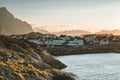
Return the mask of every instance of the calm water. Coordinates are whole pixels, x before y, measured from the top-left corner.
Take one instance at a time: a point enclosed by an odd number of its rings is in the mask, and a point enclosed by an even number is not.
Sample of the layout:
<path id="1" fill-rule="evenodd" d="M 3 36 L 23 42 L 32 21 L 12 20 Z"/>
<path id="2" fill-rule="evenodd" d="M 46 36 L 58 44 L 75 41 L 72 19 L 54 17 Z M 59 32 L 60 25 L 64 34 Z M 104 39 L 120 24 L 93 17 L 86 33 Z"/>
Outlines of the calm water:
<path id="1" fill-rule="evenodd" d="M 64 71 L 71 72 L 79 76 L 79 79 L 77 80 L 120 80 L 120 54 L 110 53 L 111 54 L 106 53 L 108 54 L 91 54 L 79 55 L 63 56 L 57 57 L 57 59 L 58 59 L 64 63 L 68 66 L 65 70 L 64 68 Z"/>

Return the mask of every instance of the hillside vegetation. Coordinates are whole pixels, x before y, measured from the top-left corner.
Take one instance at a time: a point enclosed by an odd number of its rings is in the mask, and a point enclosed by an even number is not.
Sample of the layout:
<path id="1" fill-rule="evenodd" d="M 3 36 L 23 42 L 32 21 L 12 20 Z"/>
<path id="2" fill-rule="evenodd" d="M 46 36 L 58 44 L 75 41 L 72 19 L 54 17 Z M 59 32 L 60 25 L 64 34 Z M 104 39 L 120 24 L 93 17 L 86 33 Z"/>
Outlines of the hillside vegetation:
<path id="1" fill-rule="evenodd" d="M 42 50 L 40 47 L 33 43 L 31 43 L 27 41 L 20 39 L 11 39 L 10 37 L 6 36 L 0 36 L 0 80 L 2 79 L 3 80 L 75 80 L 71 78 L 69 73 L 63 72 L 59 70 L 62 69 L 66 67 L 66 65 L 57 60 L 52 56 L 47 53 L 47 52 Z"/>

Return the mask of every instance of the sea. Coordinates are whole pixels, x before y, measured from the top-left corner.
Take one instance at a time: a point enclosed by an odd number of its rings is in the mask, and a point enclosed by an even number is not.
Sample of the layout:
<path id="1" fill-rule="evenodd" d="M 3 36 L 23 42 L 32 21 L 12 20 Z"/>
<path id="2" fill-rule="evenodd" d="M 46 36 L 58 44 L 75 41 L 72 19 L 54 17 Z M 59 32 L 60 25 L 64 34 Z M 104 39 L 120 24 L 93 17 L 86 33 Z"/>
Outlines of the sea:
<path id="1" fill-rule="evenodd" d="M 102 53 L 96 54 L 96 53 L 94 54 L 86 54 L 78 55 L 74 55 L 60 56 L 55 58 L 59 59 L 62 62 L 67 65 L 67 68 L 63 69 L 63 71 L 69 72 L 74 74 L 78 76 L 78 79 L 75 80 L 120 80 L 120 54 L 116 53 Z"/>

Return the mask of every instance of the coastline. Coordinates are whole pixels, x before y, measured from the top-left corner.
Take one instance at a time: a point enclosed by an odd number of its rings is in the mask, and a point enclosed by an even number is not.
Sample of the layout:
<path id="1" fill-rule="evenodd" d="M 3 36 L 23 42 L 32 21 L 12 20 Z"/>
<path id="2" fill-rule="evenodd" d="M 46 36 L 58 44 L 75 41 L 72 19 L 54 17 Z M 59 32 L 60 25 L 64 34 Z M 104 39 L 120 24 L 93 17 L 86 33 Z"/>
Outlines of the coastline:
<path id="1" fill-rule="evenodd" d="M 52 55 L 55 56 L 59 56 L 70 55 L 85 54 L 94 54 L 99 53 L 97 54 L 102 53 L 120 53 L 120 45 L 104 45 L 104 47 L 102 46 L 83 46 L 86 48 L 80 47 L 56 47 L 52 48 L 48 47 L 42 47 L 42 48 Z"/>

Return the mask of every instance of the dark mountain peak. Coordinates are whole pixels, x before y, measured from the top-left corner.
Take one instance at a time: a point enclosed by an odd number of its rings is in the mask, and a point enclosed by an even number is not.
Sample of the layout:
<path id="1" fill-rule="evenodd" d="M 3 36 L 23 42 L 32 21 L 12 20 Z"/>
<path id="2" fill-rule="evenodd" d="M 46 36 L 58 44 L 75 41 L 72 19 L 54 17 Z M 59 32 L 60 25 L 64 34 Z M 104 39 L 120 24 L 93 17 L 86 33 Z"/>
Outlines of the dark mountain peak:
<path id="1" fill-rule="evenodd" d="M 14 17 L 5 7 L 1 7 L 0 10 L 0 20 L 4 21 L 6 19 L 10 20 L 11 18 L 15 18 Z"/>
<path id="2" fill-rule="evenodd" d="M 2 10 L 3 11 L 7 11 L 6 7 L 0 7 L 0 12 Z"/>
<path id="3" fill-rule="evenodd" d="M 8 10 L 4 7 L 0 7 L 0 10 Z"/>
<path id="4" fill-rule="evenodd" d="M 0 14 L 4 12 L 5 13 L 11 13 L 4 7 L 0 7 Z"/>
<path id="5" fill-rule="evenodd" d="M 13 14 L 9 12 L 5 7 L 1 7 L 0 10 L 0 34 L 7 35 L 20 34 L 26 34 L 32 32 L 33 32 L 33 30 L 31 26 L 31 24 L 30 26 L 27 22 L 23 21 L 19 20 L 21 19 L 16 18 L 12 15 Z"/>

